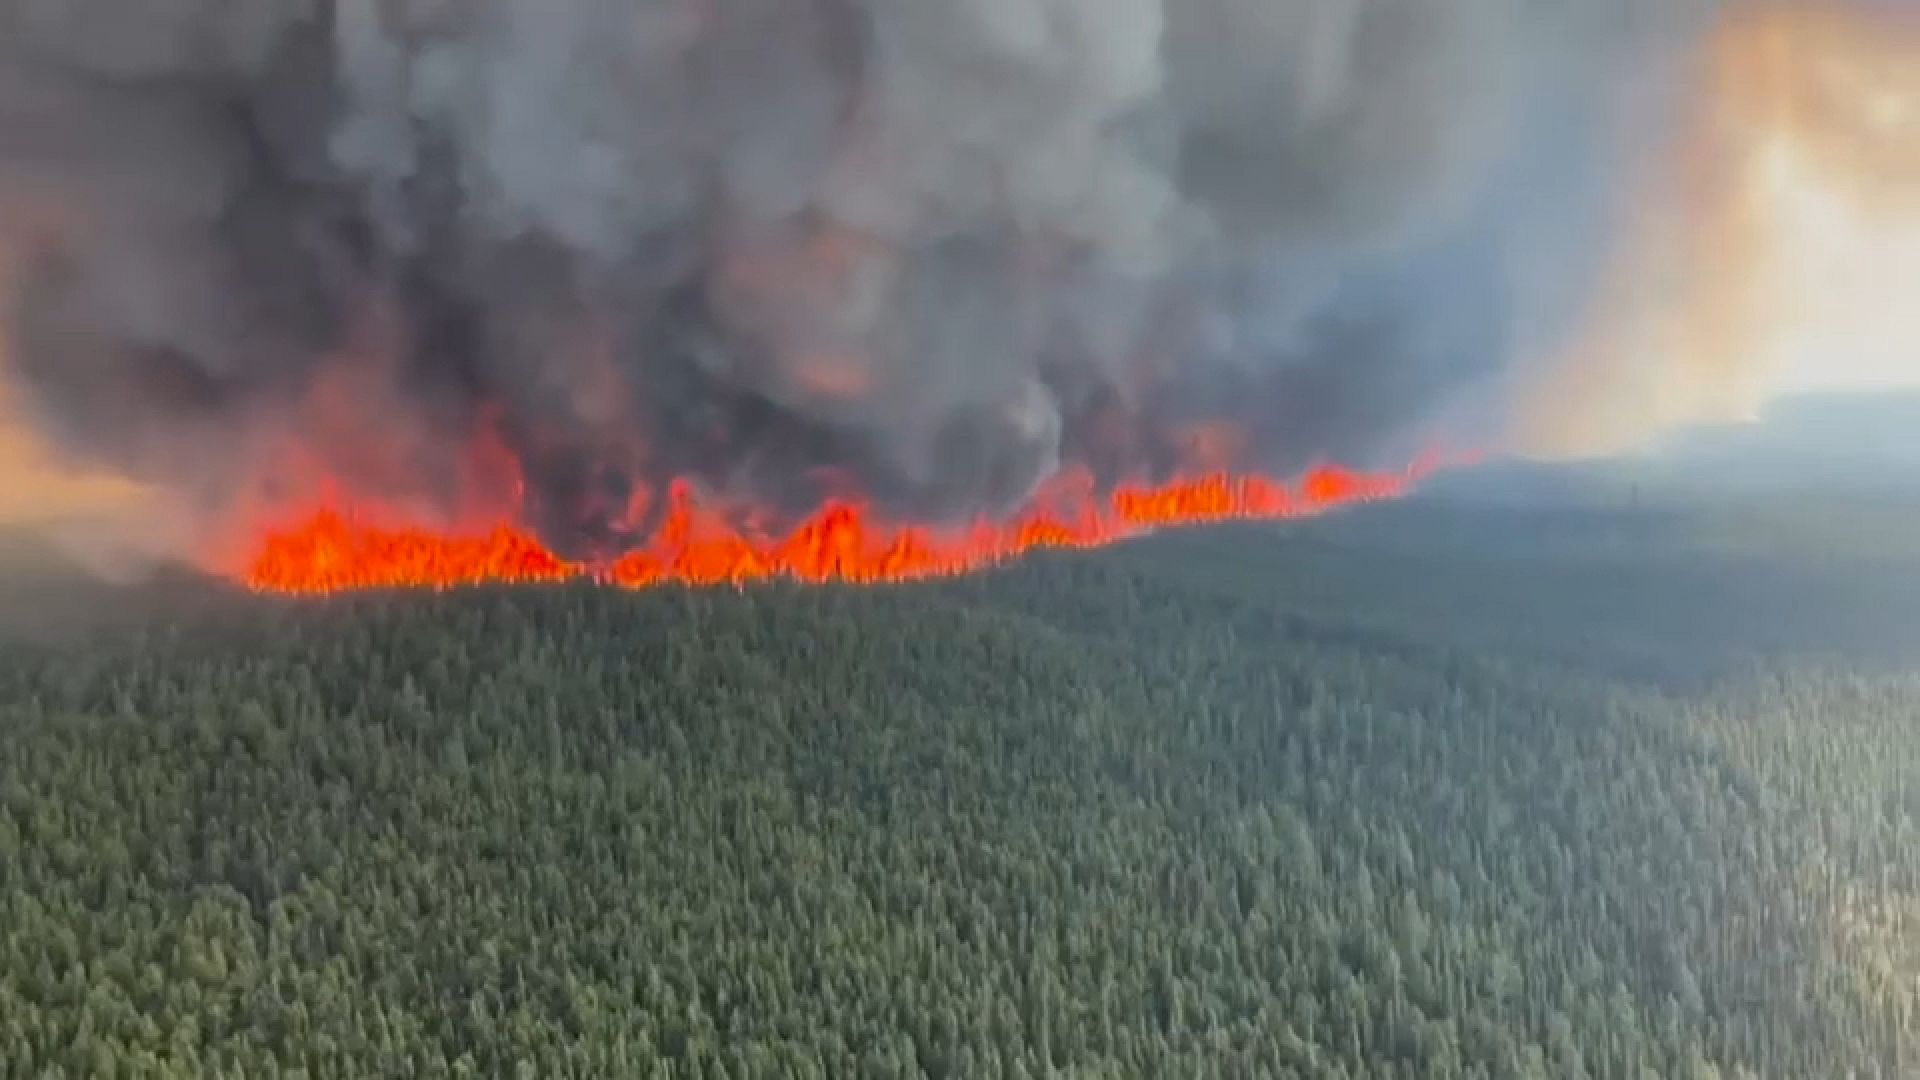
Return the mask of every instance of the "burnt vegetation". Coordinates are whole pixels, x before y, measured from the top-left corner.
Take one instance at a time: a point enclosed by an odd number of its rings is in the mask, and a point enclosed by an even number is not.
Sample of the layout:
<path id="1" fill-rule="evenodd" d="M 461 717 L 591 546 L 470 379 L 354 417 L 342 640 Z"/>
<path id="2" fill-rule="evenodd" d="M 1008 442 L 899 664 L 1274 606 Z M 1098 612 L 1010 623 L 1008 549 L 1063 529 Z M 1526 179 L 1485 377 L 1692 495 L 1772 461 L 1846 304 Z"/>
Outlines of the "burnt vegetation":
<path id="1" fill-rule="evenodd" d="M 583 588 L 485 590 L 296 603 L 161 587 L 0 646 L 0 1077 L 478 1076 L 531 1077 L 1903 1077 L 1920 1070 L 1920 673 L 1920 499 L 1676 508 L 1652 496 L 1630 505 L 1472 508 L 1420 500 L 1294 528 L 1249 527 L 1166 537 L 915 588 L 604 592 Z M 56 611 L 44 590 L 29 609 L 9 601 L 14 630 Z"/>

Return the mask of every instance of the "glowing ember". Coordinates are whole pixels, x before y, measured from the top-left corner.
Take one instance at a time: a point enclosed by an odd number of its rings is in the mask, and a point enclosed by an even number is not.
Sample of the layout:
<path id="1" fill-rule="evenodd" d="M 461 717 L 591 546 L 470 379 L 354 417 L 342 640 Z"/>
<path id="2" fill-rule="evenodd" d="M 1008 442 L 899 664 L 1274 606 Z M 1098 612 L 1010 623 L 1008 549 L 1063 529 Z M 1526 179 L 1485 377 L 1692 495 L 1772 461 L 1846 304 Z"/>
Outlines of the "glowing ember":
<path id="1" fill-rule="evenodd" d="M 808 582 L 887 583 L 954 575 L 996 564 L 1036 549 L 1094 547 L 1165 528 L 1241 520 L 1273 520 L 1310 515 L 1345 505 L 1401 495 L 1426 471 L 1422 466 L 1397 474 L 1373 474 L 1323 466 L 1290 485 L 1256 476 L 1214 474 L 1152 487 L 1127 487 L 1099 496 L 1083 474 L 1063 475 L 1013 519 L 952 529 L 895 525 L 854 504 L 828 504 L 783 538 L 755 535 L 698 505 L 684 485 L 671 491 L 669 512 L 650 544 L 605 564 L 572 563 L 556 556 L 529 533 L 511 524 L 464 536 L 366 523 L 340 510 L 324 509 L 294 527 L 267 532 L 239 574 L 248 587 L 262 591 L 310 595 L 378 588 L 445 588 L 488 583 L 551 583 L 583 579 L 631 589 L 674 583 L 698 585 L 737 584 L 780 578 Z"/>

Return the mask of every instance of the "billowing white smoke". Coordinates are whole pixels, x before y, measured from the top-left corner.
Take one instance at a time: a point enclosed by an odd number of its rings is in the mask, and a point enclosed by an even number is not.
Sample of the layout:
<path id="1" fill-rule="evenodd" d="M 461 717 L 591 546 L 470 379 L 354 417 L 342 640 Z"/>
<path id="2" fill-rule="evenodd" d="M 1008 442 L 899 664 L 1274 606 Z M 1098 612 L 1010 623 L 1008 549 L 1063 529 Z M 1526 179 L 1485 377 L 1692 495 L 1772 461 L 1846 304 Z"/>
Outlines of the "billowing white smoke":
<path id="1" fill-rule="evenodd" d="M 365 410 L 429 460 L 487 408 L 530 468 L 537 523 L 559 534 L 595 528 L 584 492 L 649 484 L 670 473 L 803 501 L 816 466 L 854 473 L 872 494 L 924 513 L 969 512 L 1017 501 L 1064 456 L 1112 472 L 1173 467 L 1181 430 L 1220 419 L 1244 429 L 1247 464 L 1287 467 L 1323 453 L 1368 454 L 1512 361 L 1508 311 L 1440 346 L 1428 322 L 1460 308 L 1432 263 L 1499 278 L 1484 251 L 1538 251 L 1598 225 L 1597 201 L 1572 195 L 1520 223 L 1478 217 L 1537 153 L 1570 154 L 1535 104 L 1571 100 L 1612 118 L 1614 88 L 1666 68 L 1713 4 L 1575 0 L 262 0 L 0 0 L 0 246 L 20 263 L 10 313 L 14 383 L 62 445 L 154 481 L 214 497 L 258 478 L 248 447 L 295 422 L 317 381 L 354 362 Z M 1595 170 L 1617 166 L 1618 139 L 1580 158 Z"/>

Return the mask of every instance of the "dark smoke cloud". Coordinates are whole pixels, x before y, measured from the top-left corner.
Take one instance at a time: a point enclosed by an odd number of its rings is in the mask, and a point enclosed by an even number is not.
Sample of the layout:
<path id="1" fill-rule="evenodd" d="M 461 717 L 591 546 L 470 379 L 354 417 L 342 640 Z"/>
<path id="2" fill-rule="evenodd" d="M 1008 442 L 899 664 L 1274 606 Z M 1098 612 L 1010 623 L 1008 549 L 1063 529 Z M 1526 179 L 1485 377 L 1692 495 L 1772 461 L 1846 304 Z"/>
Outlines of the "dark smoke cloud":
<path id="1" fill-rule="evenodd" d="M 1065 459 L 1117 475 L 1174 468 L 1210 421 L 1237 426 L 1239 464 L 1289 469 L 1317 456 L 1390 454 L 1465 389 L 1490 383 L 1519 359 L 1572 261 L 1605 229 L 1608 182 L 1636 144 L 1623 117 L 1659 114 L 1620 91 L 1672 71 L 1714 4 L 1583 0 L 467 0 L 0 0 L 0 254 L 10 262 L 10 376 L 40 423 L 71 453 L 216 502 L 258 478 L 263 447 L 295 428 L 333 474 L 430 498 L 484 423 L 525 462 L 535 523 L 568 547 L 613 544 L 614 509 L 671 474 L 796 507 L 847 483 L 909 513 L 940 516 L 1010 507 Z M 347 401 L 315 419 L 316 386 Z"/>

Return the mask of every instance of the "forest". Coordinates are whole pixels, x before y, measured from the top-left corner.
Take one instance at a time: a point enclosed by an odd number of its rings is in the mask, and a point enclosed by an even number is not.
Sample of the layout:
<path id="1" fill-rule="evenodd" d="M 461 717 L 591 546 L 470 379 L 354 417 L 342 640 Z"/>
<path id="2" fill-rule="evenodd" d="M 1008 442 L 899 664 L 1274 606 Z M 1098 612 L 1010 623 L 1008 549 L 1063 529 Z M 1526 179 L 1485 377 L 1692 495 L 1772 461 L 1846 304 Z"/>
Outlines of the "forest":
<path id="1" fill-rule="evenodd" d="M 160 1077 L 859 1078 L 932 1077 L 1724 1078 L 1920 1076 L 1920 502 L 1849 496 L 1715 502 L 1613 490 L 1580 501 L 1419 498 L 1311 523 L 1185 532 L 914 587 L 604 591 L 578 586 L 288 600 L 243 596 L 191 579 L 83 587 L 12 569 L 0 588 L 0 1078 Z"/>

